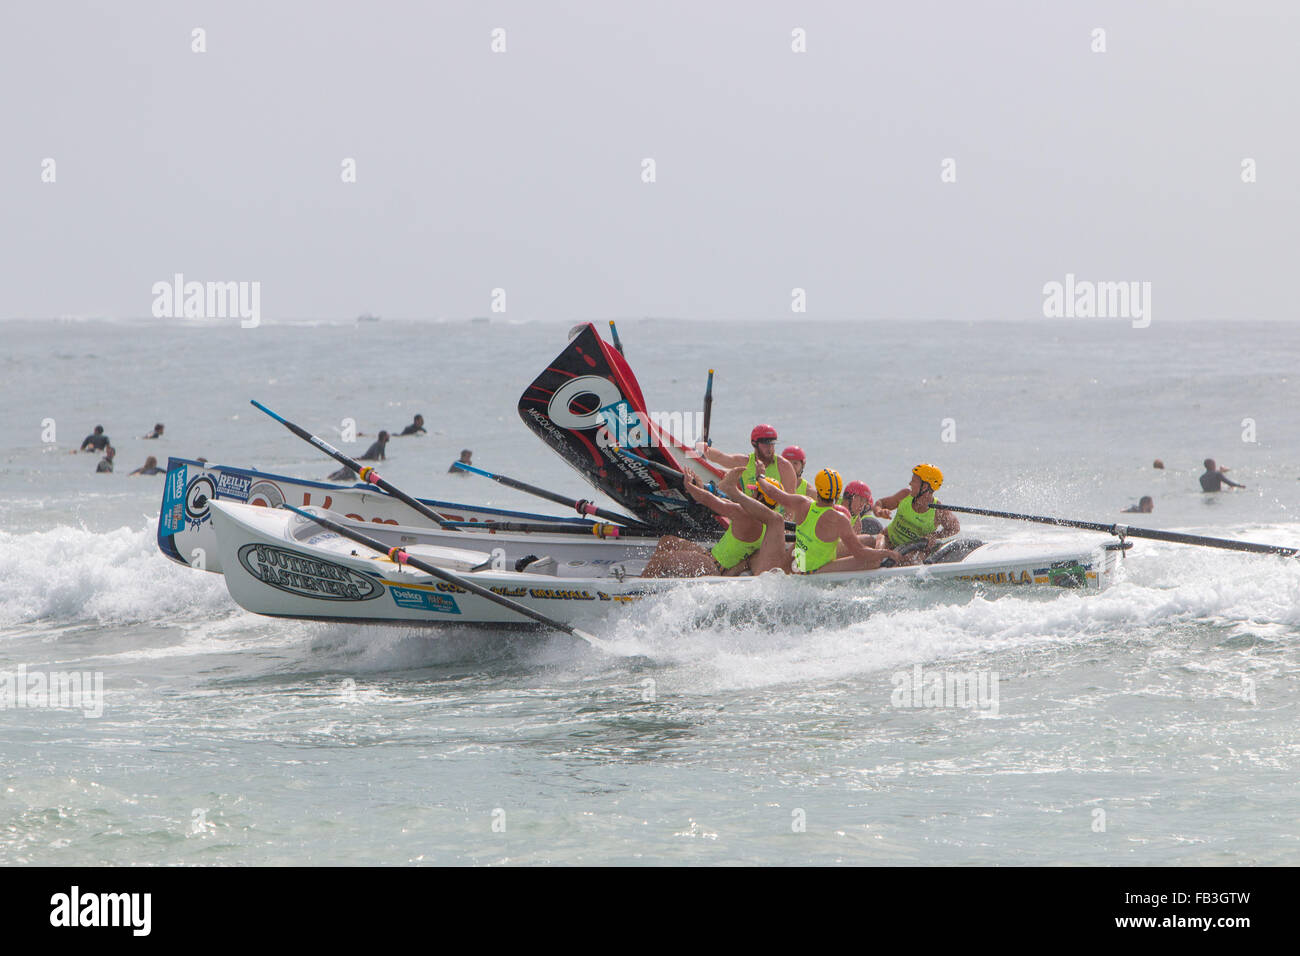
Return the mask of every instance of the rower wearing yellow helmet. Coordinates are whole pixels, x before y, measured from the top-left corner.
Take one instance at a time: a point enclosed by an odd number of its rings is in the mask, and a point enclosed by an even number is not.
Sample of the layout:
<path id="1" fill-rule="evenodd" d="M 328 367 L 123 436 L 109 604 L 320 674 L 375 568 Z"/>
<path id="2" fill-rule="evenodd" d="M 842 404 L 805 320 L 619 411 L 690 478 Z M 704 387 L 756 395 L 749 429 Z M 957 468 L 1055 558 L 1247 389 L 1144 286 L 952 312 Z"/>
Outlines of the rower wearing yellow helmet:
<path id="1" fill-rule="evenodd" d="M 689 471 L 684 474 L 684 489 L 688 495 L 731 522 L 720 540 L 712 549 L 707 550 L 699 544 L 671 535 L 663 536 L 642 573 L 641 577 L 696 577 L 706 575 L 738 575 L 746 571 L 761 573 L 760 569 L 751 567 L 752 560 L 763 545 L 767 529 L 762 512 L 773 514 L 781 525 L 776 539 L 783 547 L 783 520 L 771 510 L 775 503 L 765 496 L 767 507 L 755 503 L 760 512 L 751 514 L 737 503 L 747 497 L 738 484 L 744 468 L 737 466 L 724 475 L 720 487 L 726 498 L 713 494 L 702 485 L 699 478 Z"/>
<path id="2" fill-rule="evenodd" d="M 753 485 L 760 469 L 767 478 L 780 483 L 783 489 L 792 490 L 798 485 L 793 465 L 775 452 L 778 437 L 776 429 L 766 423 L 755 426 L 751 433 L 751 444 L 753 451 L 748 455 L 723 453 L 703 442 L 696 443 L 695 450 L 705 460 L 727 469 L 742 467 L 741 484 L 747 488 Z"/>
<path id="3" fill-rule="evenodd" d="M 823 468 L 814 478 L 813 486 L 815 497 L 790 494 L 763 478 L 757 481 L 758 487 L 785 509 L 786 516 L 796 523 L 795 542 L 788 555 L 785 569 L 792 573 L 876 569 L 885 558 L 900 559 L 896 552 L 888 549 L 872 549 L 865 547 L 853 528 L 850 516 L 836 507 L 844 483 L 838 472 Z M 837 550 L 842 543 L 849 555 L 837 560 Z"/>
<path id="4" fill-rule="evenodd" d="M 924 546 L 909 551 L 904 563 L 912 564 L 919 563 L 936 547 L 941 539 L 960 533 L 960 525 L 956 516 L 950 511 L 934 509 L 934 494 L 944 482 L 942 472 L 935 466 L 923 463 L 914 467 L 909 487 L 902 489 L 893 495 L 880 499 L 879 504 L 890 511 L 897 510 L 883 535 L 876 537 L 879 544 L 899 549 L 914 542 L 925 541 Z"/>

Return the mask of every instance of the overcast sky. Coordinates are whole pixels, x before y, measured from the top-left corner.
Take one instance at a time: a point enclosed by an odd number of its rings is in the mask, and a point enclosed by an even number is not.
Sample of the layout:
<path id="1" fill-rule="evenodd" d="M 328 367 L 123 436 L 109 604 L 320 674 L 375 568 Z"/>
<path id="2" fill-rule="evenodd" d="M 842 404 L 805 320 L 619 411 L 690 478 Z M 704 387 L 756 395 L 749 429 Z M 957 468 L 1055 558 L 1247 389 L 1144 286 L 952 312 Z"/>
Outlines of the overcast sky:
<path id="1" fill-rule="evenodd" d="M 1042 315 L 1044 283 L 1066 279 L 1150 281 L 1154 320 L 1295 318 L 1300 216 L 1300 5 L 1293 2 L 949 3 L 633 2 L 47 2 L 4 0 L 0 15 L 0 316 L 148 316 L 158 280 L 260 281 L 263 317 L 465 317 L 490 314 L 492 289 L 506 289 L 507 318 L 553 320 L 637 317 L 790 318 L 792 288 L 805 288 L 810 318 L 1032 318 Z M 944 159 L 955 159 L 956 183 L 940 181 Z M 356 159 L 356 183 L 341 181 L 345 159 Z M 806 53 L 792 52 L 794 29 L 806 30 Z M 506 53 L 492 52 L 493 29 L 504 29 Z M 194 29 L 205 30 L 206 53 L 192 52 Z M 1242 182 L 1244 159 L 1254 160 L 1257 182 Z M 656 182 L 642 182 L 644 159 L 654 159 Z M 44 160 L 54 159 L 55 182 L 41 182 Z"/>

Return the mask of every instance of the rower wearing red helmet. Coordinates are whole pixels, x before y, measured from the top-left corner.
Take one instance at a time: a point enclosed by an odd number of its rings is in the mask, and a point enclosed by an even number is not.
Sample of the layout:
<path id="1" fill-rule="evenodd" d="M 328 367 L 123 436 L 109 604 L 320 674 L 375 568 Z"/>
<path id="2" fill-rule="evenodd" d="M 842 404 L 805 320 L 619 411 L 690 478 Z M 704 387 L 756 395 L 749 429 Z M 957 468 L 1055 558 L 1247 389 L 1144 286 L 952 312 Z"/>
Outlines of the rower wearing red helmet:
<path id="1" fill-rule="evenodd" d="M 747 455 L 721 452 L 703 442 L 697 443 L 696 450 L 704 459 L 727 469 L 743 467 L 741 481 L 743 489 L 751 494 L 761 464 L 764 476 L 770 480 L 779 482 L 783 490 L 792 491 L 798 486 L 793 464 L 776 454 L 777 430 L 768 424 L 759 424 L 751 431 L 751 444 L 753 451 Z"/>
<path id="2" fill-rule="evenodd" d="M 797 494 L 808 495 L 810 487 L 807 480 L 803 477 L 806 466 L 806 454 L 800 446 L 787 446 L 781 453 L 781 457 L 792 463 L 798 483 L 793 491 Z"/>
<path id="3" fill-rule="evenodd" d="M 906 554 L 906 564 L 919 563 L 936 547 L 941 539 L 960 533 L 960 523 L 953 512 L 930 507 L 935 503 L 934 494 L 944 482 L 942 472 L 935 466 L 922 463 L 913 468 L 910 486 L 880 500 L 879 505 L 897 512 L 883 535 L 877 536 L 877 545 L 898 548 L 915 542 L 924 541 L 924 546 Z"/>

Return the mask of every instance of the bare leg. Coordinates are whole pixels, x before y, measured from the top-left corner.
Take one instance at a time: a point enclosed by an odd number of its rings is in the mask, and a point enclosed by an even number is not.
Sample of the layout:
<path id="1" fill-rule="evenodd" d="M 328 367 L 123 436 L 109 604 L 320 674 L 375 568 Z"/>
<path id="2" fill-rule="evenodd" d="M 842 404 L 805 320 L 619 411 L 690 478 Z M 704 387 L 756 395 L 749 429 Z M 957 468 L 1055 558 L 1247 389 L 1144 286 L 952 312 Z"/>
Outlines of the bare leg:
<path id="1" fill-rule="evenodd" d="M 751 556 L 748 562 L 751 574 L 755 576 L 776 568 L 783 568 L 786 564 L 784 519 L 783 515 L 753 499 L 742 495 L 737 502 L 747 515 L 763 524 L 765 530 L 763 541 L 758 552 Z"/>
<path id="2" fill-rule="evenodd" d="M 644 578 L 677 577 L 695 577 L 716 573 L 716 565 L 710 553 L 694 543 L 675 536 L 664 536 L 660 541 L 641 574 Z"/>

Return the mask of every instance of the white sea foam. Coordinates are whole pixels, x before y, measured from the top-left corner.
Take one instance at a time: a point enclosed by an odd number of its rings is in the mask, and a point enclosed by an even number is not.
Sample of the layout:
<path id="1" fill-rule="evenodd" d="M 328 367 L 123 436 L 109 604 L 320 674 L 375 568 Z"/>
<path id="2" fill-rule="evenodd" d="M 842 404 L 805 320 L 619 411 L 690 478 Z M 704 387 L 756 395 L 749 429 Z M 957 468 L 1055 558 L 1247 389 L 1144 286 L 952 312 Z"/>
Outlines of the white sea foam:
<path id="1" fill-rule="evenodd" d="M 167 560 L 158 550 L 152 529 L 121 528 L 100 534 L 63 524 L 46 531 L 19 533 L 0 532 L 0 578 L 6 583 L 0 594 L 0 628 L 40 622 L 52 626 L 82 623 L 125 624 L 194 618 L 229 609 L 230 603 L 221 577 L 180 567 Z"/>

